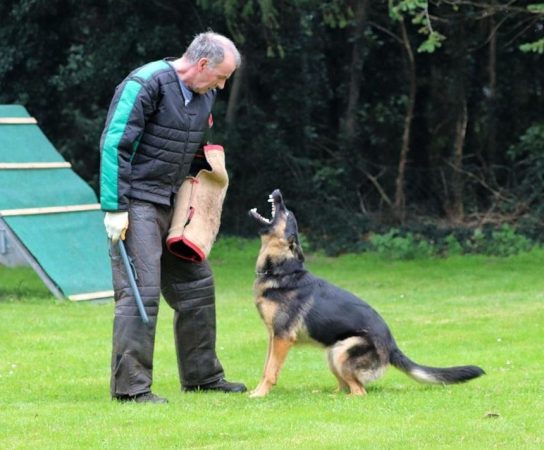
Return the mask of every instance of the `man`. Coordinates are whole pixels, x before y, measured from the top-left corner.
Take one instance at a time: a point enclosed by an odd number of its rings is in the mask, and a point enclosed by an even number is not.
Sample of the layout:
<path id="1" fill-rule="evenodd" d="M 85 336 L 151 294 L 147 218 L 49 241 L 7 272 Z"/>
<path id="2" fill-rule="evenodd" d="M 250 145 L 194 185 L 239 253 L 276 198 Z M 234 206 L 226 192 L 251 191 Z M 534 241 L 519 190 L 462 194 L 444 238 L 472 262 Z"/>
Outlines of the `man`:
<path id="1" fill-rule="evenodd" d="M 161 291 L 168 304 L 175 310 L 174 331 L 180 379 L 184 391 L 207 390 L 230 392 L 244 392 L 247 388 L 242 384 L 225 381 L 222 367 L 215 353 L 215 303 L 213 277 L 208 262 L 197 263 L 180 259 L 166 250 L 165 241 L 173 210 L 173 199 L 184 178 L 188 175 L 193 158 L 204 139 L 217 89 L 223 89 L 227 80 L 241 63 L 241 57 L 234 44 L 227 38 L 211 31 L 196 36 L 181 58 L 156 61 L 134 70 L 117 88 L 111 103 L 101 141 L 101 206 L 106 213 L 104 222 L 111 245 L 110 249 L 115 297 L 111 386 L 111 398 L 121 401 L 164 403 L 168 401 L 151 392 L 155 331 Z M 123 239 L 134 266 L 141 297 L 150 320 L 148 326 L 142 322 L 117 245 L 118 239 Z"/>

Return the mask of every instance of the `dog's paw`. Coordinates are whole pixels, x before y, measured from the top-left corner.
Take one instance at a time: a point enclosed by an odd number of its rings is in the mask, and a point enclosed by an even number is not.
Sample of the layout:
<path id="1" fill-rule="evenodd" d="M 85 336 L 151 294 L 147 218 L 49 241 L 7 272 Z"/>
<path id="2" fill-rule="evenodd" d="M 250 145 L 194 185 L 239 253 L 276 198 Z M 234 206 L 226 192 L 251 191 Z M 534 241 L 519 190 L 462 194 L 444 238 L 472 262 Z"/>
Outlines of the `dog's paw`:
<path id="1" fill-rule="evenodd" d="M 249 396 L 251 398 L 258 398 L 266 396 L 268 393 L 268 392 L 262 389 L 256 389 L 252 391 L 251 392 Z"/>

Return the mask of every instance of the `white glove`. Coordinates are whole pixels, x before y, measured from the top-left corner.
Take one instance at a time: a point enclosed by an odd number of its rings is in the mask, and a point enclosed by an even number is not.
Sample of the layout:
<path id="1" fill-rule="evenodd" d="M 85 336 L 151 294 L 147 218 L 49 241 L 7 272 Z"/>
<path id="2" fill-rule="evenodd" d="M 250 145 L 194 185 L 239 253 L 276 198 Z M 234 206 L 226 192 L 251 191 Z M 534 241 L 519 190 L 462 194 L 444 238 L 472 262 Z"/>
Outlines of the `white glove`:
<path id="1" fill-rule="evenodd" d="M 104 224 L 106 229 L 107 236 L 112 240 L 112 243 L 116 244 L 120 238 L 124 241 L 127 228 L 129 224 L 128 217 L 128 212 L 106 212 L 104 220 Z"/>

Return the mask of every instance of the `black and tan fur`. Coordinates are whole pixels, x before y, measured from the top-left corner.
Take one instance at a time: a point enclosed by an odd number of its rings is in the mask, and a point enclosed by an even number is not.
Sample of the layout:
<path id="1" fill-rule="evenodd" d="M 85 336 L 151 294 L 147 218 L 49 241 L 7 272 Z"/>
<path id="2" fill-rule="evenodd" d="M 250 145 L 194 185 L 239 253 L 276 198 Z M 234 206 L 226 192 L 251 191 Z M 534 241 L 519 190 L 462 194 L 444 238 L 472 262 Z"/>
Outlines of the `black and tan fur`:
<path id="1" fill-rule="evenodd" d="M 338 381 L 339 389 L 348 389 L 352 395 L 364 395 L 367 383 L 382 376 L 389 364 L 394 366 L 418 381 L 426 383 L 447 384 L 464 382 L 484 374 L 483 370 L 476 366 L 464 366 L 445 368 L 435 368 L 419 365 L 409 359 L 398 347 L 386 323 L 372 307 L 352 294 L 322 279 L 315 277 L 304 268 L 304 257 L 298 238 L 297 222 L 292 212 L 286 210 L 280 190 L 271 193 L 272 219 L 265 219 L 254 208 L 249 214 L 260 224 L 261 246 L 256 265 L 257 276 L 254 287 L 256 305 L 269 333 L 269 343 L 263 376 L 259 384 L 252 393 L 253 397 L 265 396 L 277 381 L 280 371 L 290 349 L 297 341 L 307 337 L 328 348 L 328 365 Z"/>

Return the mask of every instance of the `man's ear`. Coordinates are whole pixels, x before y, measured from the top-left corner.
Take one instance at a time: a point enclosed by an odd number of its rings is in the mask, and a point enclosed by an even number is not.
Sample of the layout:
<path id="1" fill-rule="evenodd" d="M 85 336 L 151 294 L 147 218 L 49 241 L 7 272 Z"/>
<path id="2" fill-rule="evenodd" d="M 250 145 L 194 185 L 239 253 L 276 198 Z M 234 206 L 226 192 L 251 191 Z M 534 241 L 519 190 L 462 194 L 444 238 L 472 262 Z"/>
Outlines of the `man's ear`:
<path id="1" fill-rule="evenodd" d="M 199 72 L 203 71 L 208 65 L 209 63 L 207 58 L 200 58 L 197 62 L 197 68 Z"/>
<path id="2" fill-rule="evenodd" d="M 294 255 L 300 262 L 304 262 L 305 258 L 301 247 L 296 237 L 297 236 L 289 236 L 288 240 L 289 246 L 289 248 Z"/>

